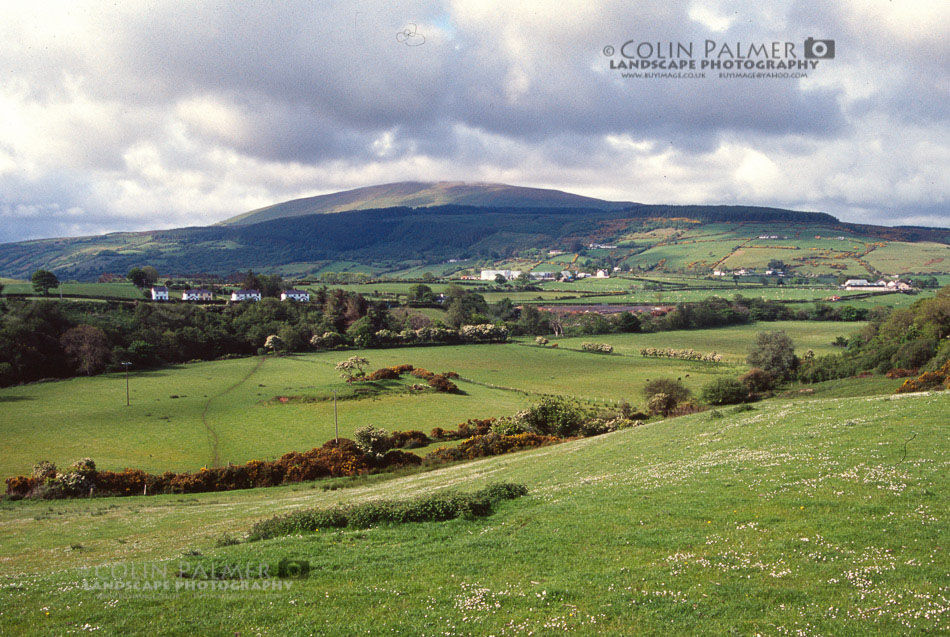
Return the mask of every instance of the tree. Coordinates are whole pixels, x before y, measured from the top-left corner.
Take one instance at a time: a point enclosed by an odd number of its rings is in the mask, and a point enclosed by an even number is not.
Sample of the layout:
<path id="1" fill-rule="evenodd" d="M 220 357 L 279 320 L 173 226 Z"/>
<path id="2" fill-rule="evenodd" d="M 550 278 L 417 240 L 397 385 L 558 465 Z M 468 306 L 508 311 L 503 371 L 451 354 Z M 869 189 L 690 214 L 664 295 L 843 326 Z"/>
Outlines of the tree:
<path id="1" fill-rule="evenodd" d="M 99 328 L 88 325 L 80 325 L 66 331 L 61 338 L 61 343 L 66 354 L 77 370 L 86 375 L 91 375 L 103 371 L 107 366 L 111 352 L 106 334 Z"/>
<path id="2" fill-rule="evenodd" d="M 145 285 L 146 276 L 142 269 L 138 267 L 136 267 L 129 270 L 127 274 L 127 279 L 134 284 L 137 288 L 143 288 Z"/>
<path id="3" fill-rule="evenodd" d="M 775 331 L 771 332 L 761 332 L 757 335 L 756 342 L 746 359 L 749 365 L 760 368 L 771 374 L 774 378 L 786 380 L 790 378 L 799 365 L 799 360 L 794 351 L 794 344 L 784 331 Z"/>
<path id="4" fill-rule="evenodd" d="M 157 269 L 152 266 L 145 266 L 141 269 L 145 276 L 145 286 L 150 287 L 157 283 L 159 276 Z"/>
<path id="5" fill-rule="evenodd" d="M 351 382 L 355 379 L 365 376 L 364 368 L 369 365 L 368 359 L 358 356 L 354 356 L 346 360 L 337 363 L 335 369 L 341 372 L 341 377 L 345 379 L 347 382 Z"/>
<path id="6" fill-rule="evenodd" d="M 434 302 L 436 297 L 431 287 L 424 284 L 411 285 L 408 291 L 408 302 L 429 303 Z"/>
<path id="7" fill-rule="evenodd" d="M 506 283 L 507 280 L 504 275 L 500 274 L 496 274 L 494 279 L 496 284 L 502 284 Z"/>
<path id="8" fill-rule="evenodd" d="M 32 286 L 36 292 L 41 293 L 45 296 L 49 296 L 49 290 L 53 288 L 59 287 L 60 283 L 55 274 L 47 270 L 40 269 L 34 272 L 31 278 Z"/>
<path id="9" fill-rule="evenodd" d="M 2 297 L 2 293 L 3 293 L 4 286 L 2 282 L 0 282 L 0 297 Z"/>

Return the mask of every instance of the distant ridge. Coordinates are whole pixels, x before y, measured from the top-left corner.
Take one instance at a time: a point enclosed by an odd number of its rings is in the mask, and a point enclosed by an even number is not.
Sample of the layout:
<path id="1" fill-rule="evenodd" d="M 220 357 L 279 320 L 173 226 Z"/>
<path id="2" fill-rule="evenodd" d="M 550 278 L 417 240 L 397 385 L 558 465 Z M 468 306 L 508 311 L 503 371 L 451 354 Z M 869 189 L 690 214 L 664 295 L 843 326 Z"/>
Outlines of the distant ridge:
<path id="1" fill-rule="evenodd" d="M 449 205 L 462 205 L 486 207 L 549 208 L 582 208 L 606 210 L 616 210 L 631 206 L 633 202 L 612 202 L 551 189 L 531 188 L 494 183 L 472 182 L 425 182 L 407 181 L 372 186 L 334 193 L 292 200 L 243 213 L 219 223 L 218 225 L 246 225 L 281 218 L 307 215 L 404 206 L 413 208 Z"/>

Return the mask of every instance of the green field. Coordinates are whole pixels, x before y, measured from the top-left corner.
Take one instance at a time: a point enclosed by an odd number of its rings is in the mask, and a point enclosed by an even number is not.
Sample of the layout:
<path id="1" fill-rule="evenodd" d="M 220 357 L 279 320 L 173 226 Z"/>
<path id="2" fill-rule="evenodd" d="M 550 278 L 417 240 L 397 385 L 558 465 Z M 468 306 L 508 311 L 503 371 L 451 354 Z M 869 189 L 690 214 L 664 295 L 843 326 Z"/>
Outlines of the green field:
<path id="1" fill-rule="evenodd" d="M 50 291 L 50 297 L 58 297 L 61 291 L 64 296 L 72 295 L 88 297 L 124 299 L 141 299 L 145 298 L 140 290 L 130 283 L 76 283 L 66 282 Z M 35 291 L 30 282 L 5 282 L 3 294 L 35 295 Z"/>
<path id="2" fill-rule="evenodd" d="M 305 484 L 277 488 L 184 496 L 39 502 L 3 502 L 0 506 L 0 632 L 15 634 L 56 634 L 94 630 L 107 634 L 497 634 L 875 634 L 946 633 L 947 628 L 946 554 L 950 448 L 945 422 L 950 396 L 943 394 L 769 402 L 716 419 L 700 414 L 550 447 L 332 491 Z M 220 548 L 215 543 L 224 532 L 240 538 L 254 521 L 292 510 L 455 489 L 470 491 L 497 479 L 524 483 L 530 495 L 501 505 L 489 518 L 315 533 Z M 309 564 L 310 572 L 280 591 L 174 590 L 195 581 L 175 577 L 178 568 L 276 570 L 279 562 L 290 559 Z M 169 583 L 169 590 L 96 590 L 117 581 L 134 585 Z"/>
<path id="3" fill-rule="evenodd" d="M 131 407 L 125 406 L 125 377 L 119 373 L 0 389 L 0 478 L 27 473 L 35 462 L 45 458 L 62 465 L 88 455 L 103 468 L 120 469 L 130 466 L 150 471 L 195 470 L 210 464 L 273 458 L 292 450 L 305 450 L 319 445 L 334 436 L 332 394 L 349 395 L 354 388 L 342 381 L 333 366 L 354 352 L 328 352 L 312 354 L 196 363 L 131 374 Z M 438 372 L 453 371 L 461 374 L 463 395 L 413 394 L 402 391 L 412 378 L 391 385 L 370 398 L 338 401 L 340 434 L 349 437 L 358 426 L 371 424 L 389 429 L 430 431 L 434 427 L 448 428 L 468 419 L 512 414 L 542 393 L 560 394 L 597 402 L 618 401 L 641 402 L 640 388 L 651 378 L 678 377 L 695 392 L 715 376 L 742 374 L 745 356 L 758 331 L 785 329 L 803 354 L 808 349 L 827 354 L 835 337 L 855 332 L 862 324 L 799 322 L 792 321 L 670 333 L 605 335 L 558 339 L 559 349 L 537 347 L 531 338 L 520 344 L 406 348 L 363 351 L 372 369 L 406 363 Z M 690 348 L 721 353 L 727 361 L 717 364 L 640 357 L 640 347 Z M 586 340 L 614 344 L 616 355 L 607 356 L 574 351 Z M 318 402 L 274 402 L 278 396 L 322 399 Z"/>

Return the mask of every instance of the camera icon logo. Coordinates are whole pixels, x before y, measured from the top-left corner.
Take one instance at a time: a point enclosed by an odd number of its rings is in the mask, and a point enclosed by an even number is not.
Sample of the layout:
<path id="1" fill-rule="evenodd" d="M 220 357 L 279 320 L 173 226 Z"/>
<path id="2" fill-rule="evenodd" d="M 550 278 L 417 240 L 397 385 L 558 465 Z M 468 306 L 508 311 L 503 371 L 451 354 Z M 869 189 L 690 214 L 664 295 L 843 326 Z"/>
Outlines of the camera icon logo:
<path id="1" fill-rule="evenodd" d="M 284 558 L 279 561 L 277 572 L 278 577 L 284 579 L 306 579 L 309 575 L 311 567 L 307 560 L 288 558 Z"/>
<path id="2" fill-rule="evenodd" d="M 804 47 L 804 57 L 807 59 L 833 59 L 835 56 L 835 40 L 817 40 L 810 37 L 805 40 Z"/>

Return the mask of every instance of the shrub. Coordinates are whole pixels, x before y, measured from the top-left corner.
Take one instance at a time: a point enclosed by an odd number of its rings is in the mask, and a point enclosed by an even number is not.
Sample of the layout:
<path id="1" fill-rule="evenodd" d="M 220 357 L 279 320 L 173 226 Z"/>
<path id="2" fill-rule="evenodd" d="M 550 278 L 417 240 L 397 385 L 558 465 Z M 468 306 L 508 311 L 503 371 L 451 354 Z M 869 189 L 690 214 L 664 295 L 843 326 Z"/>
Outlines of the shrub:
<path id="1" fill-rule="evenodd" d="M 561 442 L 560 438 L 530 433 L 511 435 L 500 435 L 492 433 L 477 435 L 467 439 L 455 447 L 450 448 L 442 447 L 425 456 L 424 460 L 425 464 L 436 464 L 499 455 L 507 453 L 546 445 Z"/>
<path id="2" fill-rule="evenodd" d="M 544 396 L 538 404 L 532 406 L 523 414 L 522 418 L 531 431 L 544 435 L 554 435 L 562 437 L 576 436 L 585 418 L 585 414 L 578 403 L 561 397 L 549 396 Z"/>
<path id="3" fill-rule="evenodd" d="M 393 431 L 390 436 L 394 448 L 416 448 L 423 447 L 431 443 L 430 438 L 420 431 L 414 430 L 408 431 Z"/>
<path id="4" fill-rule="evenodd" d="M 528 414 L 528 410 L 523 410 L 514 415 L 495 420 L 491 428 L 491 432 L 499 435 L 514 435 L 524 433 L 538 433 L 533 431 L 531 426 L 524 417 Z"/>
<path id="5" fill-rule="evenodd" d="M 774 386 L 775 379 L 770 373 L 760 368 L 753 368 L 738 379 L 749 393 L 753 393 L 770 391 Z"/>
<path id="6" fill-rule="evenodd" d="M 549 343 L 548 339 L 542 336 L 537 336 L 535 340 L 536 344 L 542 347 L 543 347 Z"/>
<path id="7" fill-rule="evenodd" d="M 388 451 L 393 448 L 393 441 L 388 432 L 384 429 L 375 427 L 371 425 L 367 425 L 357 429 L 354 434 L 355 442 L 358 448 L 364 452 L 379 456 L 383 455 Z"/>
<path id="8" fill-rule="evenodd" d="M 35 464 L 32 469 L 32 477 L 37 480 L 43 480 L 54 477 L 57 471 L 55 464 L 49 461 L 43 460 L 45 461 L 40 461 Z"/>
<path id="9" fill-rule="evenodd" d="M 498 482 L 473 493 L 441 493 L 404 500 L 380 500 L 347 506 L 339 506 L 327 509 L 311 509 L 278 516 L 259 522 L 252 527 L 247 540 L 254 541 L 316 530 L 322 528 L 367 528 L 381 524 L 397 524 L 415 522 L 442 521 L 463 517 L 468 519 L 491 514 L 493 505 L 502 501 L 517 498 L 527 494 L 527 489 L 524 485 Z"/>
<path id="10" fill-rule="evenodd" d="M 435 374 L 423 368 L 416 368 L 411 371 L 411 375 L 417 378 L 425 380 L 432 378 Z"/>
<path id="11" fill-rule="evenodd" d="M 661 393 L 666 394 L 669 400 L 672 400 L 673 405 L 686 400 L 690 397 L 690 393 L 689 389 L 685 387 L 681 381 L 668 378 L 661 378 L 648 381 L 645 385 L 642 391 L 648 402 L 655 395 Z"/>
<path id="12" fill-rule="evenodd" d="M 651 396 L 648 401 L 647 406 L 648 410 L 651 415 L 658 415 L 667 416 L 676 405 L 676 400 L 671 396 L 664 392 L 659 392 Z"/>
<path id="13" fill-rule="evenodd" d="M 310 341 L 310 345 L 315 349 L 321 350 L 326 349 L 332 349 L 346 345 L 346 338 L 339 333 L 326 331 L 322 336 L 313 336 Z"/>
<path id="14" fill-rule="evenodd" d="M 443 375 L 433 375 L 427 380 L 427 384 L 438 392 L 447 393 L 459 393 L 459 388 L 452 382 Z"/>
<path id="15" fill-rule="evenodd" d="M 347 382 L 351 382 L 356 379 L 365 376 L 365 372 L 363 368 L 370 363 L 366 358 L 359 356 L 354 356 L 336 364 L 335 369 L 341 372 L 341 376 Z"/>
<path id="16" fill-rule="evenodd" d="M 738 380 L 731 378 L 721 377 L 715 379 L 703 386 L 702 393 L 702 399 L 706 402 L 712 405 L 728 405 L 741 403 L 747 401 L 749 393 L 744 384 Z"/>
<path id="17" fill-rule="evenodd" d="M 613 348 L 611 345 L 604 343 L 596 343 L 586 342 L 581 344 L 581 349 L 586 352 L 609 354 L 613 352 Z"/>

